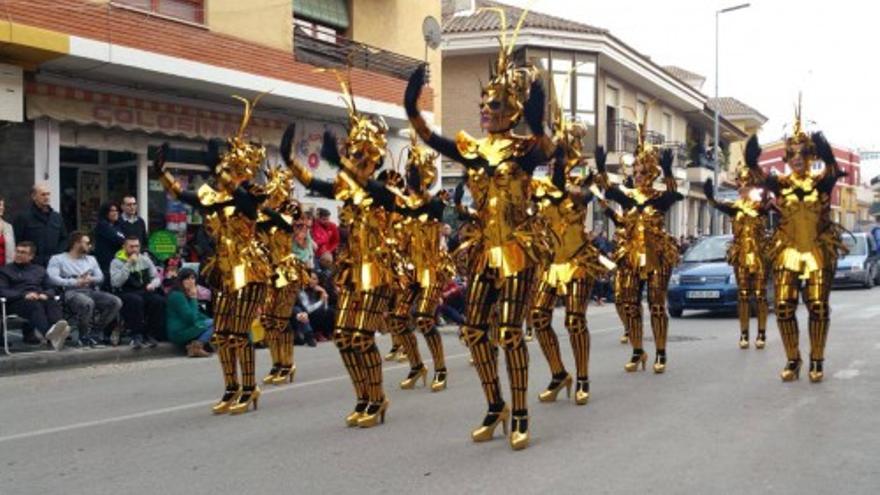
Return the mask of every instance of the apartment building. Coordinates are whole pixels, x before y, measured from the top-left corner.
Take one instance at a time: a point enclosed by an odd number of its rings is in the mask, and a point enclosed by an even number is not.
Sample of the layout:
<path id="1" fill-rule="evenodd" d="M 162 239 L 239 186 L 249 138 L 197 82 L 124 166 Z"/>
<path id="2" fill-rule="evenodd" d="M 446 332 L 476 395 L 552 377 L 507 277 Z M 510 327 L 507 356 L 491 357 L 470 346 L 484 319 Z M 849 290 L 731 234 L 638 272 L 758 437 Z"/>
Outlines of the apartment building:
<path id="1" fill-rule="evenodd" d="M 702 193 L 702 183 L 713 174 L 707 151 L 712 148 L 713 112 L 707 104 L 709 99 L 699 90 L 705 78 L 679 68 L 659 66 L 646 55 L 638 52 L 605 29 L 532 11 L 525 19 L 517 41 L 516 57 L 542 68 L 568 116 L 586 123 L 590 131 L 584 146 L 590 153 L 601 143 L 609 152 L 609 171 L 619 172 L 620 157 L 635 150 L 637 138 L 637 124 L 647 112 L 647 138 L 656 145 L 673 149 L 676 157 L 675 170 L 680 190 L 688 198 L 674 207 L 668 217 L 668 229 L 675 235 L 705 234 L 710 231 L 711 211 Z M 443 26 L 442 119 L 443 129 L 450 133 L 462 129 L 479 136 L 478 108 L 480 80 L 486 80 L 490 63 L 496 55 L 501 24 L 496 12 L 479 10 L 485 7 L 500 7 L 506 11 L 509 28 L 519 19 L 521 9 L 491 0 L 443 0 Z M 723 150 L 748 137 L 746 129 L 739 127 L 722 115 L 720 122 L 720 140 Z M 444 187 L 453 187 L 461 173 L 455 164 L 444 163 Z M 588 222 L 593 229 L 609 228 L 602 215 L 591 215 Z"/>
<path id="2" fill-rule="evenodd" d="M 153 229 L 169 228 L 182 234 L 200 224 L 198 216 L 166 196 L 149 165 L 159 144 L 169 141 L 173 150 L 171 168 L 190 187 L 197 187 L 211 175 L 204 163 L 207 140 L 226 137 L 237 130 L 243 108 L 230 95 L 252 98 L 264 93 L 248 131 L 250 139 L 267 144 L 271 161 L 278 163 L 277 146 L 287 124 L 297 123 L 296 155 L 320 177 L 336 173 L 318 157 L 323 129 L 343 134 L 347 115 L 336 78 L 332 73 L 315 71 L 320 67 L 351 68 L 349 75 L 359 110 L 384 117 L 390 128 L 388 156 L 396 159 L 406 144 L 407 119 L 401 101 L 408 74 L 427 57 L 432 73 L 440 74 L 440 52 L 426 49 L 421 30 L 423 18 L 440 16 L 440 1 L 396 0 L 35 0 L 4 3 L 0 32 L 0 77 L 6 91 L 0 102 L 0 119 L 9 121 L 0 128 L 0 171 L 4 176 L 1 188 L 12 216 L 27 204 L 31 183 L 46 180 L 52 186 L 54 207 L 62 212 L 70 228 L 91 228 L 100 202 L 136 192 L 141 213 Z M 439 118 L 441 80 L 437 76 L 424 94 L 423 108 L 429 121 Z M 333 206 L 299 189 L 297 193 L 307 205 Z"/>

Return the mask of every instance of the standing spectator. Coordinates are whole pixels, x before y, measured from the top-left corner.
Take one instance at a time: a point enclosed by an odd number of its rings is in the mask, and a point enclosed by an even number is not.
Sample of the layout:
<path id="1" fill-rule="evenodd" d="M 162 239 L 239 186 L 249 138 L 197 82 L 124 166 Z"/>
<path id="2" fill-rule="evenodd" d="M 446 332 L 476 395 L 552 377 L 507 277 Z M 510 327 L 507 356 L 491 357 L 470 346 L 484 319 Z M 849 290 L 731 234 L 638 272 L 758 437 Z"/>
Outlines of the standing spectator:
<path id="1" fill-rule="evenodd" d="M 125 239 L 119 219 L 120 215 L 120 207 L 114 202 L 109 202 L 101 205 L 99 211 L 99 220 L 94 232 L 95 243 L 94 255 L 104 276 L 104 289 L 108 288 L 110 280 L 109 273 L 109 268 L 110 264 L 117 252 L 121 249 Z"/>
<path id="2" fill-rule="evenodd" d="M 329 309 L 328 304 L 329 295 L 319 283 L 317 273 L 310 271 L 309 283 L 299 294 L 297 303 L 294 309 L 294 319 L 297 336 L 304 338 L 306 343 L 311 347 L 316 346 L 315 337 L 316 330 L 325 341 L 327 335 L 332 329 L 332 316 L 328 318 Z"/>
<path id="3" fill-rule="evenodd" d="M 67 235 L 62 217 L 50 207 L 50 201 L 51 195 L 49 185 L 42 182 L 34 185 L 31 194 L 32 204 L 28 209 L 17 216 L 13 223 L 15 239 L 19 241 L 29 241 L 35 244 L 37 251 L 34 263 L 46 267 L 51 257 L 64 251 Z"/>
<path id="4" fill-rule="evenodd" d="M 32 263 L 36 250 L 35 245 L 29 241 L 21 241 L 15 248 L 13 262 L 0 268 L 0 297 L 7 298 L 8 310 L 24 317 L 28 323 L 23 332 L 23 339 L 26 344 L 39 344 L 43 342 L 43 334 L 57 351 L 61 349 L 69 332 L 68 324 L 62 317 L 62 309 L 60 304 L 55 298 L 55 291 L 49 286 L 45 268 Z"/>
<path id="5" fill-rule="evenodd" d="M 304 223 L 297 223 L 295 226 L 294 238 L 292 251 L 295 257 L 306 265 L 310 269 L 314 268 L 315 247 L 308 228 Z"/>
<path id="6" fill-rule="evenodd" d="M 135 234 L 126 238 L 123 248 L 112 261 L 110 267 L 111 285 L 122 301 L 121 316 L 132 333 L 131 345 L 133 349 L 140 349 L 145 343 L 152 348 L 158 344 L 156 337 L 164 338 L 165 330 L 165 300 L 161 293 L 161 280 L 154 264 L 150 258 L 140 252 L 140 241 Z"/>
<path id="7" fill-rule="evenodd" d="M 338 226 L 333 223 L 330 217 L 330 212 L 326 209 L 320 207 L 317 211 L 317 220 L 313 223 L 311 231 L 312 237 L 316 247 L 315 256 L 319 258 L 326 252 L 333 253 L 335 252 L 340 242 Z"/>
<path id="8" fill-rule="evenodd" d="M 14 230 L 11 224 L 10 224 L 4 220 L 3 216 L 5 212 L 5 199 L 0 195 L 0 267 L 12 263 L 16 244 L 15 241 Z"/>
<path id="9" fill-rule="evenodd" d="M 182 346 L 185 345 L 188 357 L 207 357 L 211 355 L 205 348 L 213 334 L 213 321 L 199 309 L 197 297 L 198 292 L 196 272 L 185 267 L 178 274 L 175 287 L 169 294 L 166 307 L 166 324 L 169 341 Z"/>
<path id="10" fill-rule="evenodd" d="M 462 284 L 455 280 L 455 278 L 450 278 L 443 288 L 441 295 L 442 299 L 441 303 L 438 307 L 438 313 L 445 320 L 461 326 L 464 322 L 465 290 Z"/>
<path id="11" fill-rule="evenodd" d="M 125 237 L 136 236 L 140 242 L 141 250 L 146 252 L 148 248 L 148 234 L 146 224 L 143 218 L 139 217 L 137 213 L 137 199 L 133 196 L 124 196 L 122 204 L 122 213 L 120 223 L 120 227 Z"/>
<path id="12" fill-rule="evenodd" d="M 68 251 L 51 257 L 47 269 L 50 284 L 64 289 L 64 302 L 73 313 L 76 320 L 81 345 L 94 348 L 103 346 L 96 338 L 92 337 L 92 322 L 96 310 L 99 316 L 96 320 L 98 328 L 103 328 L 116 319 L 123 302 L 114 295 L 97 290 L 104 278 L 95 258 L 86 254 L 90 247 L 90 239 L 87 234 L 76 231 L 70 235 Z"/>

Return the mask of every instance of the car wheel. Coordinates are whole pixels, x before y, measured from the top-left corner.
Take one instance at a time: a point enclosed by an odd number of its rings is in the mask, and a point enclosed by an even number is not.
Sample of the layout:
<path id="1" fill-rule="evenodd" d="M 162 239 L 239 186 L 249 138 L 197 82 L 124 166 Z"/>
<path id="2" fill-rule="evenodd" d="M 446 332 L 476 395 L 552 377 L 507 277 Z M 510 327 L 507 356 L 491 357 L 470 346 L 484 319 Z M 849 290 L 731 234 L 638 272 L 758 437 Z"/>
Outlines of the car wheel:
<path id="1" fill-rule="evenodd" d="M 863 285 L 865 289 L 870 289 L 874 286 L 875 282 L 875 278 L 874 274 L 870 271 L 869 271 L 866 277 L 866 279 Z"/>
<path id="2" fill-rule="evenodd" d="M 679 318 L 681 317 L 683 313 L 683 309 L 679 308 L 674 308 L 670 307 L 669 310 L 669 314 L 674 318 Z"/>

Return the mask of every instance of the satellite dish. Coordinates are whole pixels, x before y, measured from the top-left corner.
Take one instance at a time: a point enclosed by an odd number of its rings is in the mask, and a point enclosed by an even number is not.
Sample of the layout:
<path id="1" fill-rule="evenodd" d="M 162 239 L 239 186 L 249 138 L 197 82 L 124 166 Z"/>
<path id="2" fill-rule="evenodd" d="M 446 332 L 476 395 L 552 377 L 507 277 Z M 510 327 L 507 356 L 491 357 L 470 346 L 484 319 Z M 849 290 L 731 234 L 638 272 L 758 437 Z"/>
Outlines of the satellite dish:
<path id="1" fill-rule="evenodd" d="M 441 28 L 440 24 L 436 18 L 432 16 L 428 16 L 423 20 L 422 29 L 423 35 L 426 45 L 432 49 L 436 49 L 439 47 L 441 40 Z"/>

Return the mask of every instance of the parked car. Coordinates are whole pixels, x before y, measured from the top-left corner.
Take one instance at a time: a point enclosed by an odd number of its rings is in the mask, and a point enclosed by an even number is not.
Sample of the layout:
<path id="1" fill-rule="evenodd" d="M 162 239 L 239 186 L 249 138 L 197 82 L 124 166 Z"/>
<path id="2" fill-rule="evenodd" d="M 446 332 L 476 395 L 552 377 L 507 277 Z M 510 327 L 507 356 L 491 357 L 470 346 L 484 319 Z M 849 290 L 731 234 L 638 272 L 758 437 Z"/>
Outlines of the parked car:
<path id="1" fill-rule="evenodd" d="M 855 233 L 851 235 L 845 233 L 842 240 L 849 250 L 848 254 L 839 259 L 832 287 L 840 287 L 858 285 L 866 288 L 870 288 L 880 283 L 880 253 L 874 237 L 866 233 Z"/>
<path id="2" fill-rule="evenodd" d="M 732 238 L 731 234 L 706 237 L 700 240 L 685 253 L 680 264 L 672 273 L 669 286 L 667 303 L 670 316 L 681 317 L 684 310 L 703 310 L 733 312 L 737 310 L 738 288 L 733 268 L 726 262 L 726 253 Z M 768 301 L 772 308 L 772 284 L 768 278 Z"/>

